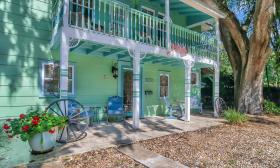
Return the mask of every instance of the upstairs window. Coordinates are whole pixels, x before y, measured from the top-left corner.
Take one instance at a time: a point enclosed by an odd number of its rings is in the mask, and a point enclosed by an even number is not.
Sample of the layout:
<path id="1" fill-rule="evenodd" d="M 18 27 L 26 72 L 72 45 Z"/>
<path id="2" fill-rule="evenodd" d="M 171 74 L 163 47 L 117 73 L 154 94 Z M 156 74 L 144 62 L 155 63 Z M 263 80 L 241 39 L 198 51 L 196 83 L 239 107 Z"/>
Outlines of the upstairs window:
<path id="1" fill-rule="evenodd" d="M 57 96 L 59 95 L 60 77 L 60 70 L 59 63 L 48 62 L 46 63 L 42 63 L 42 94 L 45 96 Z M 74 65 L 69 65 L 68 70 L 68 94 L 70 95 L 74 95 Z"/>
<path id="2" fill-rule="evenodd" d="M 160 95 L 161 99 L 163 97 L 168 97 L 169 95 L 169 75 L 167 74 L 161 74 L 160 77 Z"/>
<path id="3" fill-rule="evenodd" d="M 155 14 L 155 10 L 152 9 L 144 6 L 142 6 L 141 9 L 141 11 L 147 14 L 154 16 Z"/>

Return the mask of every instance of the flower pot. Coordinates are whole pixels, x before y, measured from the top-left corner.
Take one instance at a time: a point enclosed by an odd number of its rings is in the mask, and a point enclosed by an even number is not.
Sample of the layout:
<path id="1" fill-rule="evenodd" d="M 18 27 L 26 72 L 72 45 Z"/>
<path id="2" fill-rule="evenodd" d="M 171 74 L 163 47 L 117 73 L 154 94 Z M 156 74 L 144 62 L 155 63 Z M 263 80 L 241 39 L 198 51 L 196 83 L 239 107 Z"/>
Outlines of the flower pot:
<path id="1" fill-rule="evenodd" d="M 46 153 L 52 151 L 56 144 L 57 129 L 56 128 L 54 133 L 49 133 L 48 131 L 36 134 L 32 138 L 28 140 L 29 142 L 29 144 L 32 150 L 32 154 L 41 154 Z"/>

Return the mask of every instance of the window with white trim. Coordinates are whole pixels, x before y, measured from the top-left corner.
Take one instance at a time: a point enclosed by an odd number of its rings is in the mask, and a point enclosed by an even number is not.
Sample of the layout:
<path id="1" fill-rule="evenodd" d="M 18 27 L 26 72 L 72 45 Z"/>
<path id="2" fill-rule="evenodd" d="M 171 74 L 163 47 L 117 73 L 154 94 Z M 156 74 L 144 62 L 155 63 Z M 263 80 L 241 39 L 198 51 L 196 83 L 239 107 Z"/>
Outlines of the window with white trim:
<path id="1" fill-rule="evenodd" d="M 152 9 L 145 6 L 141 6 L 141 11 L 147 14 L 154 16 L 155 14 L 155 10 Z"/>
<path id="2" fill-rule="evenodd" d="M 60 72 L 59 63 L 55 62 L 45 62 L 43 63 L 42 64 L 42 94 L 45 96 L 59 95 L 60 76 Z M 68 94 L 70 95 L 74 95 L 74 65 L 70 64 L 68 68 Z"/>
<path id="3" fill-rule="evenodd" d="M 161 74 L 160 77 L 160 95 L 161 99 L 163 97 L 168 97 L 169 95 L 169 75 L 167 74 Z"/>

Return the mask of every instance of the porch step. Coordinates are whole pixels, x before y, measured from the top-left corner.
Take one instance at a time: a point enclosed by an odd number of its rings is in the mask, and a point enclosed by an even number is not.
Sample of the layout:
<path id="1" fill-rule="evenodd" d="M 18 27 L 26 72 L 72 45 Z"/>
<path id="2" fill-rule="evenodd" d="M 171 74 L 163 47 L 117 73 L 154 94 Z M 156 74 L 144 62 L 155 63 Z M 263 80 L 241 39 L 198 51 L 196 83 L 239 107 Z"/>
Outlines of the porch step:
<path id="1" fill-rule="evenodd" d="M 187 166 L 183 165 L 180 163 L 153 152 L 143 148 L 143 147 L 137 144 L 131 144 L 133 145 L 128 145 L 121 147 L 118 148 L 119 151 L 128 156 L 139 162 L 144 165 L 150 168 L 187 168 Z"/>

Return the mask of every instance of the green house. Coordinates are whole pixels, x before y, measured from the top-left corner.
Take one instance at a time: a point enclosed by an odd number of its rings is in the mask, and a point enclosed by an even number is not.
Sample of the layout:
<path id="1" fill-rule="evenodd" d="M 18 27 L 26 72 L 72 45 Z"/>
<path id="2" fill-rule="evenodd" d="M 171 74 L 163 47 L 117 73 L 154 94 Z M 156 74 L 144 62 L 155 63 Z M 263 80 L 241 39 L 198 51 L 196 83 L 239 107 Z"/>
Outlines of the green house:
<path id="1" fill-rule="evenodd" d="M 108 96 L 119 96 L 123 98 L 126 112 L 133 117 L 134 128 L 139 128 L 139 118 L 161 115 L 168 115 L 165 100 L 167 99 L 172 103 L 179 103 L 183 105 L 185 110 L 185 119 L 190 121 L 190 110 L 201 110 L 201 70 L 206 69 L 214 69 L 213 92 L 213 99 L 219 96 L 219 38 L 216 32 L 219 18 L 224 17 L 218 10 L 209 8 L 204 2 L 197 0 L 60 0 L 1 0 L 0 6 L 0 118 L 4 119 L 17 116 L 21 113 L 25 113 L 27 109 L 39 107 L 43 109 L 52 101 L 59 98 L 74 98 L 86 106 L 98 106 L 102 109 L 107 106 Z"/>

